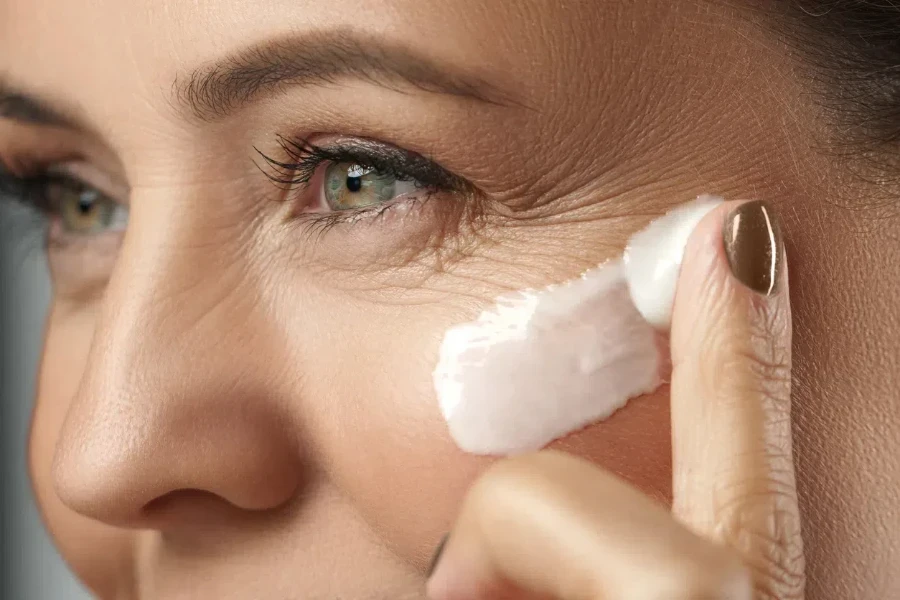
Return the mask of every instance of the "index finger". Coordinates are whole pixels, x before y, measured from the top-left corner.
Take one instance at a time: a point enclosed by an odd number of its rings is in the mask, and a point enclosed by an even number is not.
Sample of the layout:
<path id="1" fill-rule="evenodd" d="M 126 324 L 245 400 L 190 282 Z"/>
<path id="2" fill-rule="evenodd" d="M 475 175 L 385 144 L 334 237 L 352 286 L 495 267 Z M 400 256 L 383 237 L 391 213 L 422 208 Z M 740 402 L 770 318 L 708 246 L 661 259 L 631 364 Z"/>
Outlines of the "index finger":
<path id="1" fill-rule="evenodd" d="M 674 514 L 704 537 L 719 541 L 738 550 L 753 573 L 759 597 L 765 598 L 803 598 L 804 564 L 792 453 L 790 415 L 791 323 L 786 264 L 780 230 L 771 209 L 761 202 L 726 203 L 703 218 L 688 242 L 678 282 L 671 334 L 673 368 L 671 394 L 674 482 Z"/>

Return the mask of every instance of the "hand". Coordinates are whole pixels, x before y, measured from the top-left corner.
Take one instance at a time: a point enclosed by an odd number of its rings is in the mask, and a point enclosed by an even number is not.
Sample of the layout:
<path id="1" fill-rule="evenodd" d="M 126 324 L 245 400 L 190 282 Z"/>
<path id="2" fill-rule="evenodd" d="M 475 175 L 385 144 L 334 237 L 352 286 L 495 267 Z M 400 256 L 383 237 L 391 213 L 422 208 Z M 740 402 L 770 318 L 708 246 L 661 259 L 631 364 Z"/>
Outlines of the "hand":
<path id="1" fill-rule="evenodd" d="M 673 367 L 671 389 L 674 495 L 671 511 L 595 465 L 559 452 L 545 451 L 498 462 L 477 481 L 466 498 L 457 521 L 441 551 L 427 589 L 432 600 L 554 599 L 559 600 L 719 600 L 800 600 L 804 593 L 804 564 L 791 444 L 790 409 L 791 324 L 786 268 L 780 234 L 768 210 L 761 203 L 725 204 L 708 215 L 691 235 L 679 280 L 671 336 Z"/>

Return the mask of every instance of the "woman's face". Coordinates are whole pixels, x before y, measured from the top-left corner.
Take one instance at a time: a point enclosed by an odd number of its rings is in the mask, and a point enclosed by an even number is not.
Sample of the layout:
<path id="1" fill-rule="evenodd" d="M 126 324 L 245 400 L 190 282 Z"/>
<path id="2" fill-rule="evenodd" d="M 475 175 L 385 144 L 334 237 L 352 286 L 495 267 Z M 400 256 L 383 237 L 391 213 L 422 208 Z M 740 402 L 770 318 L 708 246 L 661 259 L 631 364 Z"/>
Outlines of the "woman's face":
<path id="1" fill-rule="evenodd" d="M 782 208 L 788 232 L 811 212 L 830 178 L 805 143 L 814 114 L 783 56 L 761 24 L 729 3 L 640 0 L 632 2 L 307 1 L 1 0 L 0 5 L 0 88 L 7 96 L 0 121 L 0 154 L 23 175 L 48 169 L 56 175 L 47 189 L 58 207 L 50 227 L 49 256 L 55 287 L 30 450 L 36 488 L 48 525 L 73 568 L 99 593 L 147 598 L 418 598 L 428 560 L 468 485 L 490 461 L 457 451 L 440 416 L 430 378 L 446 328 L 471 318 L 502 292 L 561 281 L 620 253 L 627 237 L 650 219 L 701 193 L 772 199 Z M 556 443 L 597 462 L 665 501 L 670 487 L 667 391 L 636 400 L 614 417 Z M 815 235 L 793 241 L 802 256 Z"/>

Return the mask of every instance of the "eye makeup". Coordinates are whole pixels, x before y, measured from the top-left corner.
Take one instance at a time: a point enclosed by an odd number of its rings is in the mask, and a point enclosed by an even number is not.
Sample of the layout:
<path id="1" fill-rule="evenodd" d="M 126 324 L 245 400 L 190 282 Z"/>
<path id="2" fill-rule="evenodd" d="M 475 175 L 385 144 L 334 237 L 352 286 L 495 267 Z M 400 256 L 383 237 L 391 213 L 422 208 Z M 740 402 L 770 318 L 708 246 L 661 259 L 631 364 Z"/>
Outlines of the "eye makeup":
<path id="1" fill-rule="evenodd" d="M 702 217 L 722 202 L 718 197 L 703 196 L 655 221 L 648 228 L 632 237 L 624 256 L 596 267 L 577 279 L 538 290 L 527 290 L 501 297 L 474 321 L 453 327 L 444 336 L 433 378 L 440 409 L 453 439 L 462 451 L 485 455 L 513 454 L 540 449 L 554 440 L 608 417 L 631 399 L 656 390 L 667 377 L 669 358 L 666 336 L 674 300 L 675 283 L 688 237 Z"/>
<path id="2" fill-rule="evenodd" d="M 360 138 L 337 138 L 324 145 L 313 144 L 305 138 L 295 139 L 278 137 L 280 149 L 287 155 L 287 161 L 277 160 L 257 150 L 270 169 L 266 174 L 274 183 L 288 186 L 307 183 L 319 165 L 325 162 L 354 164 L 377 171 L 382 174 L 390 174 L 400 180 L 415 180 L 424 185 L 451 191 L 467 191 L 469 184 L 423 156 L 394 146 L 373 140 Z"/>
<path id="3" fill-rule="evenodd" d="M 321 144 L 314 144 L 304 138 L 294 139 L 279 137 L 278 142 L 283 159 L 277 159 L 256 150 L 265 163 L 261 167 L 269 180 L 286 191 L 297 205 L 294 215 L 314 224 L 330 227 L 344 223 L 353 223 L 385 214 L 388 210 L 418 203 L 438 193 L 455 194 L 467 199 L 473 195 L 474 187 L 464 179 L 449 172 L 433 161 L 419 154 L 371 139 L 338 137 Z M 335 177 L 342 172 L 344 177 Z"/>

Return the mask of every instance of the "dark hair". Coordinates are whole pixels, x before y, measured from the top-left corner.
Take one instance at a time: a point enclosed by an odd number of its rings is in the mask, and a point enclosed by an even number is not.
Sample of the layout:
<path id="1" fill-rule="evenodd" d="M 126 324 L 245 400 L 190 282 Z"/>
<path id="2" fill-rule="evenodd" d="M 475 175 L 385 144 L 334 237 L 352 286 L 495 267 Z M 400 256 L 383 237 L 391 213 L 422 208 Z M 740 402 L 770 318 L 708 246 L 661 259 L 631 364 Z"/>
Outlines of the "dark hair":
<path id="1" fill-rule="evenodd" d="M 819 88 L 826 112 L 840 128 L 839 139 L 858 147 L 861 142 L 865 149 L 890 156 L 893 168 L 900 157 L 900 0 L 775 0 L 776 12 L 787 17 L 786 39 L 813 66 L 812 75 Z"/>

